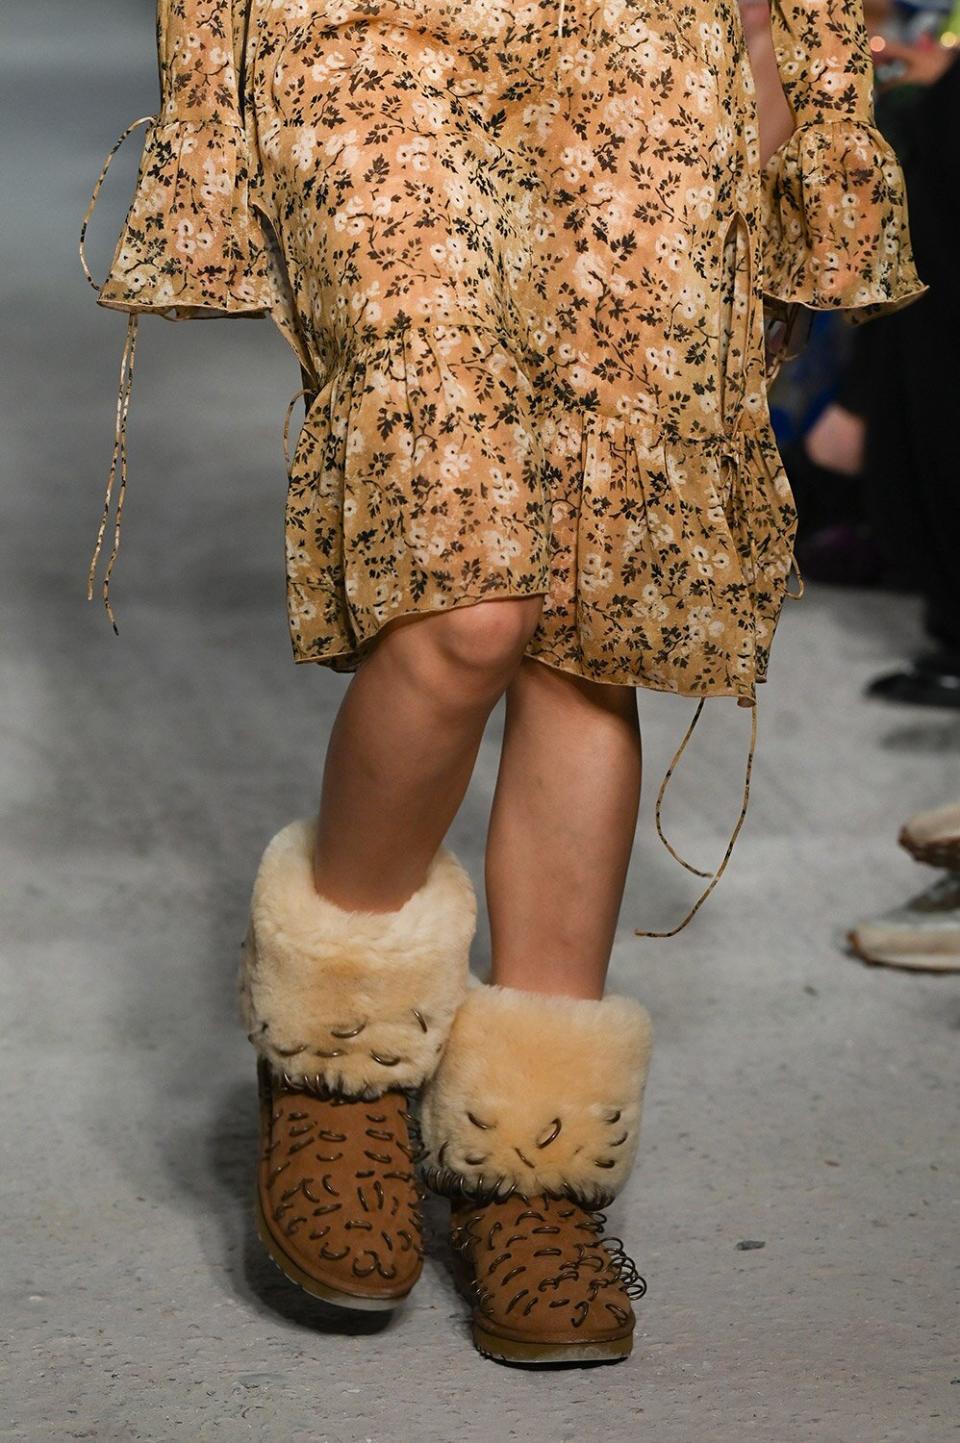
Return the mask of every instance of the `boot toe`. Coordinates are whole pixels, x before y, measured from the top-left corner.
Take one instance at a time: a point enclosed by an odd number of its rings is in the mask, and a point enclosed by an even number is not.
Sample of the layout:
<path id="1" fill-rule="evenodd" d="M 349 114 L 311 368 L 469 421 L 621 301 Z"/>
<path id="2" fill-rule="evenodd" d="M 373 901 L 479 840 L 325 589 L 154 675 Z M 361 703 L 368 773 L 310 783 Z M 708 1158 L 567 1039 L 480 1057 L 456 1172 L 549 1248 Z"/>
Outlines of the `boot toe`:
<path id="1" fill-rule="evenodd" d="M 546 1197 L 475 1205 L 454 1209 L 453 1241 L 474 1302 L 472 1324 L 475 1343 L 481 1353 L 499 1361 L 534 1364 L 613 1361 L 630 1355 L 636 1319 L 623 1273 L 642 1283 L 601 1241 L 597 1219 L 575 1203 Z"/>
<path id="2" fill-rule="evenodd" d="M 394 1306 L 405 1297 L 421 1274 L 423 1254 L 419 1194 L 412 1166 L 405 1097 L 398 1093 L 385 1094 L 373 1102 L 319 1096 L 274 1082 L 262 1095 L 262 1144 L 257 1191 L 257 1229 L 272 1259 L 291 1280 L 316 1296 L 348 1306 Z"/>

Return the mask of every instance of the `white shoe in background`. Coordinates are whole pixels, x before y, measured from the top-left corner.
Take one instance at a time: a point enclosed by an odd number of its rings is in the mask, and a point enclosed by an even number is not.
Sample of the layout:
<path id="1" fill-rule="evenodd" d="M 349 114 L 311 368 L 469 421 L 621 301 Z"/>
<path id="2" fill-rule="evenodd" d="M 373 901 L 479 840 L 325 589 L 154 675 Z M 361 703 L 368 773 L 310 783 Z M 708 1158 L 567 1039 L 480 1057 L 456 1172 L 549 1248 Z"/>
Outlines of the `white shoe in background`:
<path id="1" fill-rule="evenodd" d="M 938 808 L 916 813 L 903 825 L 898 840 L 916 860 L 934 866 L 960 872 L 960 802 L 955 802 Z"/>
<path id="2" fill-rule="evenodd" d="M 862 922 L 848 933 L 848 940 L 855 954 L 866 962 L 920 971 L 947 972 L 960 971 L 960 873 L 951 872 L 940 878 L 927 890 L 903 904 Z"/>

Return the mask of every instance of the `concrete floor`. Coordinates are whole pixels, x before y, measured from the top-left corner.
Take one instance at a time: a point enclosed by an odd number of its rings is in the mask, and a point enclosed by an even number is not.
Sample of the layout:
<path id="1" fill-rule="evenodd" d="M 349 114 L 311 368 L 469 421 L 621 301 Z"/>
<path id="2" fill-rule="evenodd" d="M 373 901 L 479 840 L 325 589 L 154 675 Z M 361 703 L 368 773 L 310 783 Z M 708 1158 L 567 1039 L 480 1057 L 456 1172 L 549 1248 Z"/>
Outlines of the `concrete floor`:
<path id="1" fill-rule="evenodd" d="M 860 699 L 863 681 L 916 644 L 916 606 L 900 597 L 813 591 L 785 616 L 761 710 L 761 741 L 750 817 L 725 880 L 694 924 L 674 942 L 641 942 L 631 929 L 670 925 L 690 897 L 693 884 L 653 842 L 651 786 L 641 820 L 610 986 L 644 998 L 658 1035 L 638 1171 L 610 1217 L 649 1280 L 633 1359 L 615 1368 L 541 1376 L 498 1368 L 475 1355 L 438 1246 L 407 1312 L 378 1337 L 341 1329 L 278 1277 L 255 1242 L 250 1207 L 255 1138 L 254 1059 L 233 1010 L 233 974 L 251 879 L 262 844 L 283 821 L 313 806 L 326 733 L 346 680 L 291 661 L 283 611 L 281 414 L 297 369 L 270 324 L 144 325 L 131 428 L 132 474 L 114 593 L 120 638 L 82 594 L 98 517 L 123 321 L 97 308 L 75 262 L 74 241 L 87 193 L 115 133 L 154 102 L 151 0 L 7 0 L 3 54 L 7 332 L 3 600 L 3 1049 L 6 1163 L 2 1171 L 4 1440 L 338 1443 L 495 1443 L 628 1443 L 943 1443 L 959 1434 L 957 1089 L 960 980 L 869 970 L 844 955 L 840 935 L 852 919 L 921 888 L 927 878 L 894 844 L 901 818 L 960 790 L 960 722 L 947 714 L 884 709 Z M 747 714 L 716 702 L 676 785 L 668 820 L 695 859 L 718 856 L 739 802 Z M 451 839 L 477 876 L 497 754 L 498 717 Z M 651 780 L 659 776 L 689 712 L 688 703 L 642 695 Z M 135 154 L 121 159 L 91 245 L 101 267 L 129 192 Z"/>

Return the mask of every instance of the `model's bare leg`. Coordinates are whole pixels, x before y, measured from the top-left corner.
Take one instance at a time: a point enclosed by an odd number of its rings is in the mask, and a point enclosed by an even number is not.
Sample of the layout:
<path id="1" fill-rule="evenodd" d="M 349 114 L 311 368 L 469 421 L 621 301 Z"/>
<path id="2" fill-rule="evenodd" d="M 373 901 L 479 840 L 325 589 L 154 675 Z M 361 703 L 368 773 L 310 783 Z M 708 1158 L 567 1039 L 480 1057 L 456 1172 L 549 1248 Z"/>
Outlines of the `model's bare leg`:
<path id="1" fill-rule="evenodd" d="M 488 715 L 515 673 L 539 617 L 542 598 L 494 600 L 390 623 L 352 680 L 334 724 L 325 761 L 314 870 L 317 892 L 348 910 L 387 911 L 400 907 L 424 881 L 426 870 L 464 797 Z"/>
<path id="2" fill-rule="evenodd" d="M 488 837 L 486 877 L 495 983 L 533 991 L 585 998 L 601 998 L 636 826 L 641 780 L 641 746 L 635 688 L 588 682 L 527 658 L 508 688 L 505 736 Z"/>

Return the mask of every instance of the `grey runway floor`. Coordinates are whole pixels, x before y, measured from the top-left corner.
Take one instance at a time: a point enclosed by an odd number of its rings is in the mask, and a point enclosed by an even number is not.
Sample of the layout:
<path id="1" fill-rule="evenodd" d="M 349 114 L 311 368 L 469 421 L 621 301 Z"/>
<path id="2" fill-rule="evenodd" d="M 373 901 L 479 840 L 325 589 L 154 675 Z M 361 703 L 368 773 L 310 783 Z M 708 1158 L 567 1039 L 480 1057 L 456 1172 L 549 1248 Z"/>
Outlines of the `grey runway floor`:
<path id="1" fill-rule="evenodd" d="M 82 596 L 109 448 L 123 320 L 96 307 L 73 254 L 77 224 L 103 153 L 123 124 L 154 104 L 151 5 L 89 0 L 4 5 L 5 318 L 2 839 L 4 1143 L 2 1194 L 4 1365 L 0 1439 L 332 1443 L 565 1443 L 945 1443 L 959 1434 L 957 1089 L 960 981 L 867 969 L 843 954 L 841 933 L 854 918 L 920 889 L 928 879 L 894 844 L 901 818 L 960 790 L 960 724 L 947 714 L 884 709 L 860 699 L 864 680 L 917 642 L 917 607 L 903 597 L 817 592 L 786 612 L 763 705 L 751 814 L 725 880 L 693 925 L 673 942 L 640 941 L 631 929 L 671 924 L 695 886 L 654 842 L 650 786 L 641 819 L 610 985 L 643 998 L 658 1034 L 638 1170 L 609 1218 L 649 1280 L 633 1359 L 617 1367 L 544 1376 L 502 1369 L 476 1356 L 438 1247 L 407 1312 L 376 1336 L 341 1331 L 284 1282 L 259 1252 L 250 1212 L 255 1133 L 254 1059 L 234 1009 L 233 978 L 253 868 L 275 828 L 314 805 L 325 735 L 346 680 L 291 661 L 283 611 L 281 414 L 298 372 L 269 323 L 144 324 L 131 423 L 131 479 L 114 590 L 120 637 Z M 676 782 L 667 820 L 694 859 L 718 857 L 739 803 L 748 716 L 717 702 Z M 481 879 L 482 837 L 497 759 L 498 715 L 451 840 Z M 689 714 L 689 703 L 642 694 L 651 781 L 658 778 Z M 122 158 L 92 241 L 101 266 L 129 191 L 134 156 Z"/>

